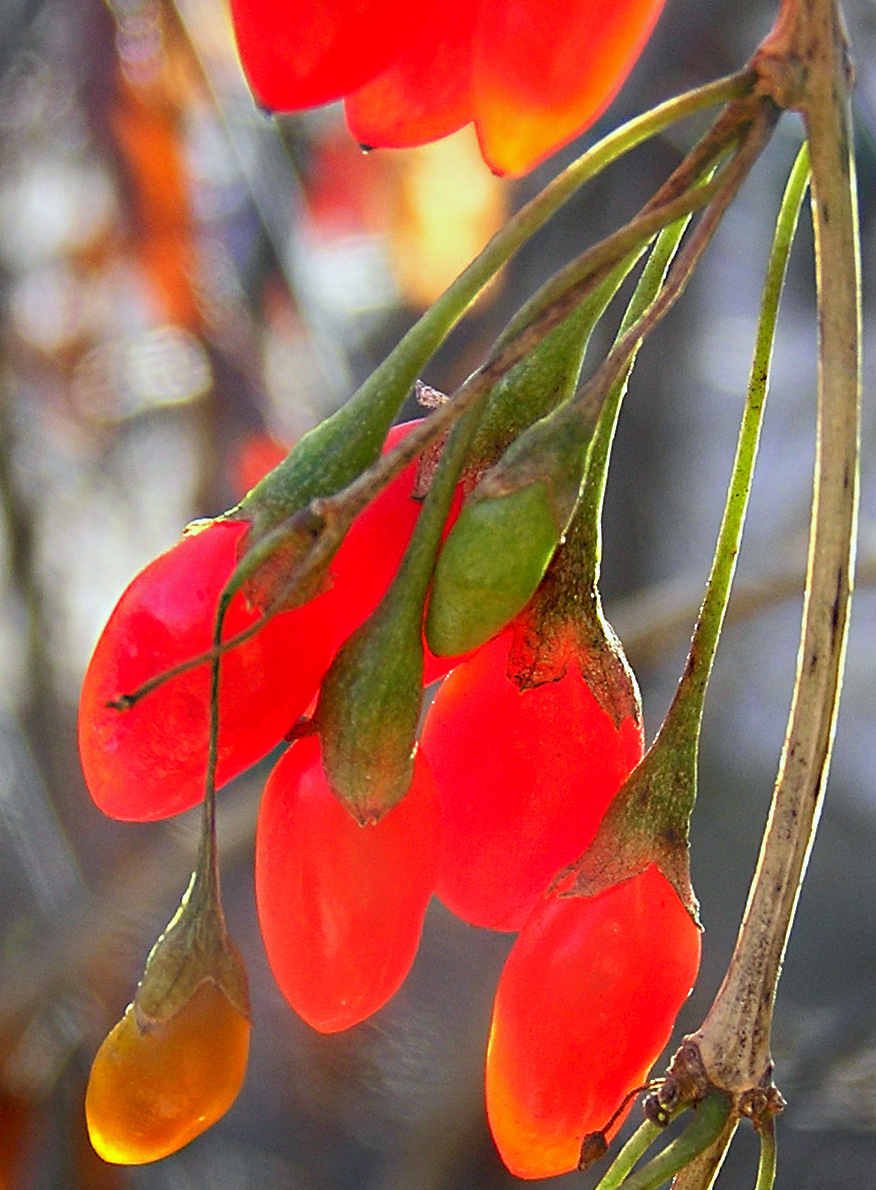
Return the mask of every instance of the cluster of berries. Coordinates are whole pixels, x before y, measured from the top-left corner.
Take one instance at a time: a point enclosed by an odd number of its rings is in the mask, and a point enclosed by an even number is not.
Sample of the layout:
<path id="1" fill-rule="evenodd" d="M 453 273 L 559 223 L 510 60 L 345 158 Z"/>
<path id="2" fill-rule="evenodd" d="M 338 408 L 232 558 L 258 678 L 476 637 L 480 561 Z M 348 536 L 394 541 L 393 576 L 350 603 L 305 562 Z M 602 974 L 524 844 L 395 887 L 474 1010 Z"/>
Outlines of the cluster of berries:
<path id="1" fill-rule="evenodd" d="M 407 794 L 376 819 L 362 823 L 333 791 L 325 771 L 319 714 L 279 759 L 266 784 L 256 835 L 256 889 L 259 919 L 271 968 L 287 1001 L 308 1024 L 326 1033 L 353 1027 L 385 1004 L 403 982 L 416 952 L 428 903 L 433 893 L 464 922 L 519 933 L 497 986 L 487 1057 L 487 1111 L 495 1140 L 508 1167 L 521 1177 L 547 1177 L 576 1168 L 583 1137 L 603 1128 L 627 1094 L 644 1081 L 694 980 L 699 962 L 699 930 L 667 878 L 654 865 L 592 897 L 561 891 L 554 880 L 589 847 L 608 804 L 643 755 L 643 735 L 637 690 L 629 670 L 624 715 L 613 714 L 574 648 L 546 681 L 521 681 L 511 658 L 520 634 L 513 623 L 467 657 L 437 657 L 426 648 L 425 682 L 444 678 L 427 712 Z M 203 797 L 208 751 L 210 680 L 206 664 L 169 678 L 124 711 L 119 697 L 209 649 L 218 599 L 235 568 L 248 521 L 220 518 L 196 529 L 142 571 L 123 594 L 99 640 L 86 675 L 80 707 L 80 752 L 89 789 L 100 808 L 115 818 L 143 821 L 164 818 L 190 808 Z M 373 612 L 399 565 L 419 514 L 416 462 L 402 471 L 354 521 L 331 566 L 331 584 L 308 603 L 276 614 L 220 660 L 216 782 L 225 784 L 281 742 L 309 708 L 340 645 Z M 175 1110 L 186 1118 L 170 1140 L 165 1120 L 159 1136 L 129 1140 L 131 1121 L 113 1094 L 113 1078 L 122 1079 L 125 1056 L 109 1071 L 96 1069 L 109 1088 L 92 1096 L 91 1133 L 110 1160 L 149 1160 L 183 1144 L 225 1110 L 237 1091 L 224 1078 L 205 1074 Z M 258 623 L 260 613 L 237 592 L 224 619 L 227 639 Z M 129 1011 L 130 1043 L 166 1065 L 157 1030 L 138 1034 Z M 208 1008 L 231 1021 L 223 995 L 198 996 L 197 1027 Z M 181 1013 L 164 1026 L 175 1030 L 172 1052 L 186 1048 Z M 388 448 L 408 431 L 403 425 L 390 432 Z"/>

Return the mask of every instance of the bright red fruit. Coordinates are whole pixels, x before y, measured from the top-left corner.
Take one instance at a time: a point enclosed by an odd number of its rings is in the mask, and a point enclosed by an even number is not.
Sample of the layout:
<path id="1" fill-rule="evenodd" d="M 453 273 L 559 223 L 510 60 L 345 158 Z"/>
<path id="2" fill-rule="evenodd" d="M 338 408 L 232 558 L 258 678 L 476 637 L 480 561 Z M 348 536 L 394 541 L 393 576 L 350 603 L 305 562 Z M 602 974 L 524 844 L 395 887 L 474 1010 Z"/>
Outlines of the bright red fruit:
<path id="1" fill-rule="evenodd" d="M 487 1110 L 492 1133 L 505 1164 L 518 1177 L 537 1178 L 557 1175 L 576 1169 L 583 1136 L 604 1127 L 627 1093 L 642 1084 L 669 1038 L 676 1015 L 694 983 L 700 961 L 700 933 L 672 886 L 653 864 L 646 871 L 591 898 L 548 894 L 536 907 L 509 954 L 496 992 L 486 1065 Z"/>
<path id="2" fill-rule="evenodd" d="M 415 495 L 419 462 L 415 459 L 363 510 L 353 523 L 331 564 L 333 608 L 336 624 L 336 647 L 373 612 L 396 572 L 423 504 Z M 393 427 L 389 432 L 384 448 L 385 454 L 420 423 L 419 419 Z"/>
<path id="3" fill-rule="evenodd" d="M 298 109 L 331 102 L 363 83 L 390 64 L 403 45 L 420 31 L 422 7 L 403 0 L 308 0 L 307 4 L 290 5 L 277 0 L 231 0 L 232 15 L 242 58 L 256 96 L 268 107 Z"/>
<path id="4" fill-rule="evenodd" d="M 472 924 L 510 930 L 519 929 L 557 871 L 577 857 L 589 845 L 609 801 L 643 755 L 642 722 L 629 715 L 617 726 L 589 689 L 578 667 L 571 662 L 562 678 L 521 692 L 506 674 L 511 634 L 505 631 L 452 671 L 439 689 L 426 717 L 420 746 L 432 768 L 441 800 L 445 843 L 436 891 L 440 899 L 456 914 Z"/>
<path id="5" fill-rule="evenodd" d="M 261 803 L 256 840 L 256 893 L 260 924 L 270 964 L 282 992 L 296 1012 L 311 1026 L 327 1034 L 347 1028 L 371 1015 L 392 996 L 407 975 L 418 945 L 425 911 L 434 886 L 440 847 L 440 819 L 436 795 L 427 765 L 418 755 L 413 783 L 406 797 L 375 824 L 360 826 L 330 790 L 324 774 L 318 738 L 310 736 L 295 743 L 272 771 Z"/>
<path id="6" fill-rule="evenodd" d="M 287 9 L 275 0 L 231 0 L 240 55 L 257 99 L 273 110 L 298 110 L 346 95 L 348 124 L 354 136 L 364 145 L 394 147 L 424 144 L 474 121 L 486 162 L 498 173 L 522 174 L 591 125 L 612 99 L 637 58 L 661 10 L 664 0 L 472 0 L 414 5 L 382 0 L 327 0 Z"/>
<path id="7" fill-rule="evenodd" d="M 79 710 L 79 749 L 85 778 L 95 803 L 111 817 L 143 821 L 171 816 L 196 804 L 203 797 L 208 739 L 209 665 L 202 665 L 166 682 L 125 711 L 110 710 L 105 703 L 210 647 L 217 600 L 236 563 L 236 550 L 248 524 L 243 521 L 216 522 L 185 538 L 142 570 L 122 595 L 100 637 L 85 675 Z M 221 785 L 261 758 L 294 724 L 310 702 L 330 662 L 335 642 L 333 622 L 323 596 L 302 607 L 276 616 L 244 644 L 224 655 L 220 669 L 220 721 L 217 784 Z M 259 616 L 238 594 L 232 601 L 225 624 L 226 638 L 251 625 Z"/>

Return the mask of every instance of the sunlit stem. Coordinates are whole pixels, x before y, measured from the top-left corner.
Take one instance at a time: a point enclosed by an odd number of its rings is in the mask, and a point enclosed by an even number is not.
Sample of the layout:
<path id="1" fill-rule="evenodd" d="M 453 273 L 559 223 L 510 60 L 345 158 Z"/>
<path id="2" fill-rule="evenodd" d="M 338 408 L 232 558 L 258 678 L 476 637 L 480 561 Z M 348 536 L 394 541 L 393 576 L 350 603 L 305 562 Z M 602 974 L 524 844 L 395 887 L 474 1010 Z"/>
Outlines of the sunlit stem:
<path id="1" fill-rule="evenodd" d="M 574 522 L 566 538 L 567 548 L 574 541 L 581 567 L 581 583 L 595 588 L 599 580 L 602 532 L 602 512 L 611 450 L 622 404 L 635 361 L 634 354 L 606 397 L 593 440 L 586 478 Z M 653 248 L 622 320 L 618 335 L 622 337 L 643 313 L 659 291 L 691 216 L 687 216 L 666 228 L 660 234 Z"/>
<path id="2" fill-rule="evenodd" d="M 705 596 L 694 631 L 686 668 L 660 734 L 683 732 L 694 747 L 698 735 L 706 690 L 728 603 L 738 556 L 759 443 L 767 392 L 778 311 L 789 255 L 808 178 L 808 158 L 804 147 L 800 152 L 791 173 L 778 217 L 772 249 L 768 263 L 747 395 L 725 507 Z"/>
<path id="3" fill-rule="evenodd" d="M 715 1183 L 738 1125 L 738 1118 L 732 1114 L 728 1119 L 722 1132 L 715 1141 L 677 1173 L 672 1183 L 671 1190 L 711 1190 Z"/>
<path id="4" fill-rule="evenodd" d="M 664 1135 L 664 1128 L 650 1120 L 645 1120 L 624 1145 L 598 1184 L 595 1190 L 616 1190 L 621 1184 L 651 1145 L 660 1137 Z"/>
<path id="5" fill-rule="evenodd" d="M 759 1128 L 760 1146 L 760 1152 L 758 1172 L 755 1190 L 773 1190 L 776 1174 L 777 1151 L 776 1146 L 776 1132 L 774 1119 L 770 1118 Z"/>
<path id="6" fill-rule="evenodd" d="M 216 831 L 216 777 L 218 754 L 220 695 L 221 634 L 228 603 L 220 597 L 214 621 L 213 649 L 210 658 L 210 671 L 208 745 L 202 813 L 202 826 L 194 875 L 187 897 L 191 910 L 197 907 L 214 912 L 220 921 L 224 920 L 220 895 L 217 836 Z"/>
<path id="7" fill-rule="evenodd" d="M 274 600 L 255 623 L 227 640 L 221 641 L 221 623 L 211 648 L 161 673 L 107 703 L 108 707 L 124 711 L 165 682 L 242 644 L 256 634 L 270 617 L 285 606 L 292 592 L 328 564 L 353 520 L 384 486 L 439 437 L 537 345 L 596 287 L 619 261 L 673 223 L 719 198 L 726 205 L 739 183 L 729 187 L 723 173 L 710 182 L 670 197 L 661 205 L 649 204 L 642 214 L 581 257 L 565 291 L 497 351 L 448 401 L 412 430 L 395 447 L 336 495 L 312 500 L 307 507 L 266 534 L 244 558 L 224 588 L 219 606 L 224 610 L 254 571 L 291 537 L 297 526 L 314 532 L 316 541 Z M 645 315 L 625 338 L 628 359 L 638 342 L 634 332 L 646 333 L 654 320 Z M 611 358 L 612 380 L 623 362 L 617 352 Z M 733 175 L 734 162 L 724 168 Z"/>
<path id="8" fill-rule="evenodd" d="M 729 1095 L 713 1090 L 697 1106 L 683 1132 L 644 1166 L 626 1178 L 623 1184 L 623 1190 L 657 1190 L 661 1187 L 680 1170 L 713 1145 L 723 1132 L 731 1113 L 732 1102 Z"/>

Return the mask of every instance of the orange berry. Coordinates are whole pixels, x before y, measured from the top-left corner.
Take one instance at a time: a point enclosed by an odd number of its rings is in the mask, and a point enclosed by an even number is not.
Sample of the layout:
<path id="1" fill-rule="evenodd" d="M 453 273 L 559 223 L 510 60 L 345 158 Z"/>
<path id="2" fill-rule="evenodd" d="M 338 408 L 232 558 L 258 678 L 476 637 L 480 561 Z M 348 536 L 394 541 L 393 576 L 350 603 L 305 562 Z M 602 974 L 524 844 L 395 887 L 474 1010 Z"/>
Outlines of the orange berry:
<path id="1" fill-rule="evenodd" d="M 235 1009 L 215 982 L 205 981 L 176 1015 L 140 1030 L 133 1004 L 104 1040 L 92 1064 L 85 1100 L 86 1122 L 93 1147 L 104 1160 L 118 1164 L 139 1164 L 155 1161 L 179 1150 L 218 1120 L 233 1103 L 242 1085 L 247 1065 L 251 1026 L 249 1020 Z"/>

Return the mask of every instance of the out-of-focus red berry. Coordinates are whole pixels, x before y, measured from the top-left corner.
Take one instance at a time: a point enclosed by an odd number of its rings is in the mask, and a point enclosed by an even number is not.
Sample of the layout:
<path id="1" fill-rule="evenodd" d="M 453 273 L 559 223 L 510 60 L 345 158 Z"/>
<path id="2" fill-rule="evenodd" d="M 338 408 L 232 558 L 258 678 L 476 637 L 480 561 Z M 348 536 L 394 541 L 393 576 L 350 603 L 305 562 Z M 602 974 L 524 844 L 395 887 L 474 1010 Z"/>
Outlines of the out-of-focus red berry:
<path id="1" fill-rule="evenodd" d="M 664 4 L 662 0 L 473 0 L 407 5 L 391 0 L 328 0 L 305 8 L 286 9 L 271 0 L 231 0 L 240 56 L 257 99 L 272 110 L 299 110 L 344 96 L 351 133 L 364 145 L 394 147 L 420 145 L 474 122 L 486 162 L 499 174 L 523 174 L 590 126 L 614 97 L 642 49 Z"/>

